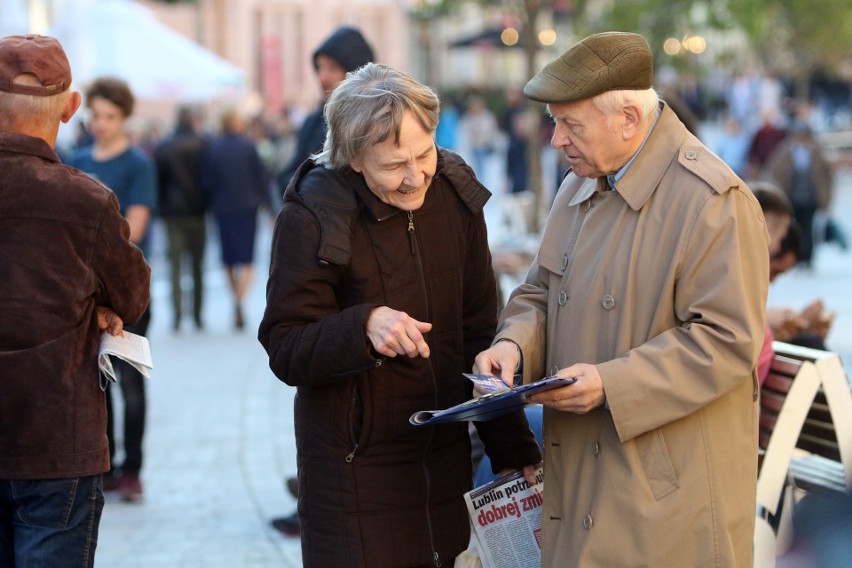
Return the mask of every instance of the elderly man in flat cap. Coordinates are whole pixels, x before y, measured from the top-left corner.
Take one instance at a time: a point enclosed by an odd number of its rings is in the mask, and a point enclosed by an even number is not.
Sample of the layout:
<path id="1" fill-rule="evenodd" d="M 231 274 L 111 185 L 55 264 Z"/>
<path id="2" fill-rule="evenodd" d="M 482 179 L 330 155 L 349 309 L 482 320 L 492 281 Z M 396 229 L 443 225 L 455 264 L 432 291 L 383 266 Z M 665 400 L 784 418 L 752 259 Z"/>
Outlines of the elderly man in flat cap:
<path id="1" fill-rule="evenodd" d="M 0 38 L 0 283 L 0 485 L 0 566 L 54 568 L 93 567 L 100 518 L 104 502 L 101 475 L 109 469 L 105 396 L 98 374 L 97 355 L 101 331 L 120 334 L 124 323 L 135 323 L 148 305 L 150 271 L 139 249 L 129 241 L 129 224 L 120 216 L 115 194 L 78 170 L 62 165 L 53 150 L 60 122 L 67 122 L 80 106 L 80 94 L 71 90 L 71 71 L 64 50 L 54 38 L 34 35 Z"/>
<path id="2" fill-rule="evenodd" d="M 751 566 L 757 471 L 757 358 L 761 346 L 768 284 L 768 236 L 759 205 L 743 181 L 689 132 L 652 88 L 652 56 L 646 40 L 633 33 L 609 32 L 586 37 L 548 65 L 524 86 L 527 97 L 547 104 L 556 126 L 551 145 L 563 152 L 571 166 L 557 193 L 535 262 L 503 312 L 494 345 L 476 358 L 476 371 L 500 374 L 506 382 L 520 365 L 526 382 L 550 375 L 578 378 L 575 384 L 533 397 L 544 406 L 545 498 L 542 523 L 544 567 L 586 566 L 722 567 Z"/>

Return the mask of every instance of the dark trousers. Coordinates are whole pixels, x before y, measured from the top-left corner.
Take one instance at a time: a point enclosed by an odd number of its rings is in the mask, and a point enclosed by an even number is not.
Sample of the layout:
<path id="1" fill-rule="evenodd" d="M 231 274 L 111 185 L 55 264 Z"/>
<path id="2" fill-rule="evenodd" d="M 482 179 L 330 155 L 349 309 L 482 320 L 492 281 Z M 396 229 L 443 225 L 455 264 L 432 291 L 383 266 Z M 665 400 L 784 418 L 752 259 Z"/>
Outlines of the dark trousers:
<path id="1" fill-rule="evenodd" d="M 172 305 L 174 317 L 174 327 L 179 327 L 180 322 L 183 311 L 183 292 L 181 284 L 184 263 L 188 261 L 192 280 L 192 301 L 193 315 L 195 323 L 200 326 L 202 322 L 203 292 L 204 285 L 203 278 L 203 263 L 206 244 L 206 224 L 204 215 L 188 216 L 170 217 L 165 219 L 168 243 L 168 255 L 171 273 Z"/>
<path id="2" fill-rule="evenodd" d="M 14 568 L 34 567 L 43 568 L 93 568 L 100 520 L 104 504 L 101 475 L 66 479 L 38 480 L 0 480 L 0 566 Z"/>
<path id="3" fill-rule="evenodd" d="M 814 241 L 813 237 L 814 225 L 814 218 L 818 208 L 814 205 L 806 205 L 802 206 L 794 204 L 793 209 L 795 219 L 801 229 L 801 246 L 799 254 L 799 261 L 809 267 L 811 266 L 814 249 Z"/>
<path id="4" fill-rule="evenodd" d="M 113 469 L 121 469 L 123 473 L 138 473 L 142 466 L 142 448 L 145 426 L 146 404 L 144 377 L 141 373 L 129 364 L 116 358 L 113 363 L 118 375 L 118 383 L 123 401 L 124 432 L 123 441 L 125 456 L 123 463 L 119 465 L 115 463 L 116 446 L 115 437 L 114 404 L 112 400 L 112 393 L 108 390 L 106 398 L 107 404 L 107 434 L 112 465 Z M 124 327 L 128 331 L 141 335 L 145 335 L 150 321 L 150 304 L 137 324 Z M 114 388 L 111 382 L 109 389 Z"/>

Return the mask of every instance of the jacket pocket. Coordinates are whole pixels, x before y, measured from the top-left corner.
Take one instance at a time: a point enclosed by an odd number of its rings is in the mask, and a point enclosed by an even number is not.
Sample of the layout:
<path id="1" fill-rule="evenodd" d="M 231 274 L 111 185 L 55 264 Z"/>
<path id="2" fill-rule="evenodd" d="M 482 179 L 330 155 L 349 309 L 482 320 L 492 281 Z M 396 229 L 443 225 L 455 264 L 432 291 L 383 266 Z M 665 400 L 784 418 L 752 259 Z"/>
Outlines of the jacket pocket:
<path id="1" fill-rule="evenodd" d="M 655 429 L 636 438 L 637 452 L 652 493 L 656 500 L 660 500 L 679 488 L 679 480 L 672 464 L 663 434 L 661 429 Z"/>

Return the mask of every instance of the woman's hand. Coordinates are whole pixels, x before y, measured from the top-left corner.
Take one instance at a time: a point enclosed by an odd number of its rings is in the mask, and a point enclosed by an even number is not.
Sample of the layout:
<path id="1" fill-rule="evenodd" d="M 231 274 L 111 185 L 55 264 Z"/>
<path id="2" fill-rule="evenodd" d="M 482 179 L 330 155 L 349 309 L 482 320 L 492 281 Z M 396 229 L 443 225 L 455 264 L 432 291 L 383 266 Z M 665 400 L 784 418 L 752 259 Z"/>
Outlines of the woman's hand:
<path id="1" fill-rule="evenodd" d="M 432 329 L 432 324 L 416 320 L 403 312 L 394 310 L 386 306 L 381 306 L 372 310 L 367 322 L 367 335 L 375 351 L 385 356 L 392 357 L 399 355 L 407 355 L 412 358 L 417 356 L 428 357 L 431 353 L 423 335 Z"/>

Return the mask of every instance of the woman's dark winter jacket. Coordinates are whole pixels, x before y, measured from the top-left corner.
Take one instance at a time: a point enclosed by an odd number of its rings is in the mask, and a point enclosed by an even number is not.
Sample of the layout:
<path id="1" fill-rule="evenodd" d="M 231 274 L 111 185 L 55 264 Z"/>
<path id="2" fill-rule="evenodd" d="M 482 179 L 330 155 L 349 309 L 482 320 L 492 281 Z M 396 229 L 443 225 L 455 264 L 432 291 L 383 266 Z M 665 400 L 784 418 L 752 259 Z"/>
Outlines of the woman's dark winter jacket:
<path id="1" fill-rule="evenodd" d="M 297 387 L 295 417 L 299 475 L 299 512 L 302 525 L 302 552 L 305 566 L 366 567 L 449 566 L 469 542 L 469 526 L 462 494 L 472 487 L 470 446 L 466 423 L 412 427 L 408 418 L 417 410 L 445 408 L 467 400 L 473 393 L 462 373 L 470 369 L 476 354 L 491 344 L 496 322 L 496 289 L 482 208 L 490 195 L 458 156 L 441 150 L 436 174 L 421 208 L 410 213 L 380 201 L 367 187 L 361 175 L 348 168 L 333 171 L 306 161 L 288 188 L 275 230 L 266 310 L 258 335 L 269 355 L 270 367 L 280 380 Z M 384 305 L 434 325 L 426 336 L 431 356 L 384 358 L 373 351 L 365 329 L 372 308 Z M 540 454 L 522 412 L 476 426 L 496 470 L 539 462 Z"/>

